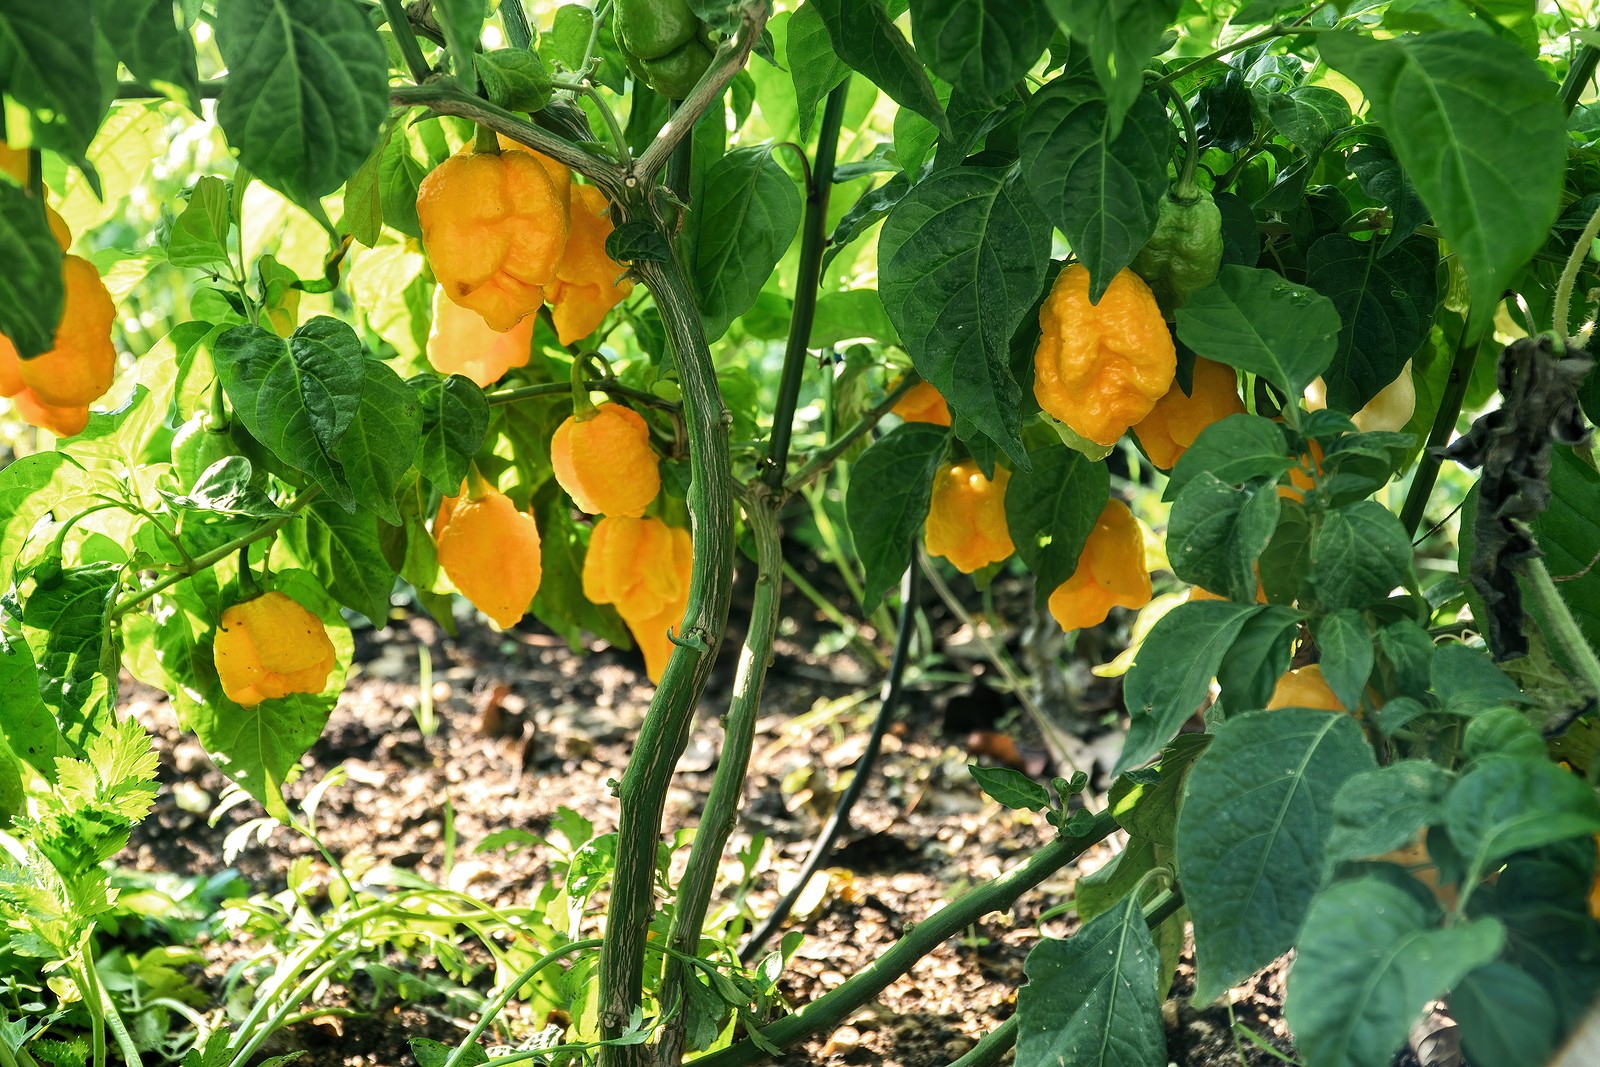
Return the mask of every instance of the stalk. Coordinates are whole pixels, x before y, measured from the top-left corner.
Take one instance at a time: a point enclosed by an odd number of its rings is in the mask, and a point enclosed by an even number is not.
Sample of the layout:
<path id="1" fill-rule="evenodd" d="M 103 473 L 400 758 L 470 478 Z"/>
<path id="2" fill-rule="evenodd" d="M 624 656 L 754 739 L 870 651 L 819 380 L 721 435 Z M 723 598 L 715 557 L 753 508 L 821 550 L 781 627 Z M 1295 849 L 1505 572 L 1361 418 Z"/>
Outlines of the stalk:
<path id="1" fill-rule="evenodd" d="M 724 848 L 735 825 L 752 750 L 761 697 L 776 638 L 781 606 L 781 535 L 771 494 L 759 485 L 751 488 L 744 510 L 756 557 L 757 577 L 749 627 L 740 658 L 731 704 L 725 722 L 724 744 L 683 877 L 676 888 L 676 906 L 666 944 L 676 953 L 696 957 Z M 664 1013 L 672 1013 L 664 1027 L 656 1059 L 660 1064 L 675 1065 L 681 1062 L 685 1041 L 685 983 L 694 980 L 679 955 L 668 955 L 658 998 Z"/>
<path id="2" fill-rule="evenodd" d="M 709 678 L 726 624 L 731 596 L 734 546 L 733 513 L 734 494 L 728 447 L 730 417 L 719 395 L 713 362 L 690 287 L 674 254 L 667 261 L 639 263 L 638 273 L 654 295 L 680 371 L 692 479 L 688 496 L 694 551 L 688 607 L 672 653 L 637 738 L 634 752 L 618 788 L 620 815 L 615 873 L 600 967 L 600 1014 L 603 1036 L 611 1040 L 622 1034 L 642 1000 L 646 933 L 654 910 L 655 862 L 666 792 L 692 726 L 694 708 Z M 644 1062 L 647 1053 L 637 1046 L 606 1046 L 600 1051 L 600 1067 L 621 1067 Z"/>
<path id="3" fill-rule="evenodd" d="M 403 0 L 379 0 L 393 36 L 414 82 L 419 85 L 428 79 L 432 72 L 421 50 L 414 31 L 404 9 Z"/>
<path id="4" fill-rule="evenodd" d="M 948 938 L 955 936 L 990 912 L 1007 908 L 1018 898 L 1115 831 L 1117 825 L 1109 812 L 1100 812 L 1082 837 L 1057 837 L 1021 865 L 997 879 L 974 888 L 908 930 L 906 934 L 865 969 L 797 1013 L 779 1020 L 762 1030 L 762 1044 L 785 1048 L 816 1032 L 835 1028 Z M 754 1041 L 746 1040 L 695 1061 L 697 1067 L 746 1067 L 768 1056 Z"/>
<path id="5" fill-rule="evenodd" d="M 803 382 L 820 281 L 822 256 L 827 242 L 827 212 L 842 118 L 851 79 L 847 78 L 828 94 L 818 134 L 818 145 L 808 184 L 793 311 L 763 479 L 775 494 L 783 488 L 792 436 L 794 413 Z"/>
<path id="6" fill-rule="evenodd" d="M 885 734 L 901 701 L 905 669 L 909 659 L 916 624 L 920 569 L 914 560 L 902 577 L 900 613 L 893 656 L 880 693 L 880 707 L 865 748 L 856 765 L 852 779 L 820 833 L 800 871 L 797 880 L 774 909 L 755 929 L 740 950 L 740 959 L 747 963 L 755 957 L 788 916 L 809 881 L 831 854 L 839 835 L 849 827 L 850 813 L 869 780 Z M 916 556 L 916 547 L 913 543 L 911 555 Z"/>
<path id="7" fill-rule="evenodd" d="M 1458 342 L 1440 406 L 1402 508 L 1401 520 L 1408 534 L 1414 538 L 1423 518 L 1428 501 L 1434 487 L 1442 460 L 1438 450 L 1448 443 L 1455 428 L 1482 340 L 1468 342 L 1465 326 Z"/>

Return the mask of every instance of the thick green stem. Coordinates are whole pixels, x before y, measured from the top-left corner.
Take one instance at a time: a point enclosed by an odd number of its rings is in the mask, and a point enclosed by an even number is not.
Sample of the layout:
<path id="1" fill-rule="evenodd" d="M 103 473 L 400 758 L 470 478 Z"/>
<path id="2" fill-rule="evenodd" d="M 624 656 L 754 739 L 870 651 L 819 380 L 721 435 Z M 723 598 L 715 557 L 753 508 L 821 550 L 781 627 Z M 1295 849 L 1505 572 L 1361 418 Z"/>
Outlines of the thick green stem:
<path id="1" fill-rule="evenodd" d="M 1529 590 L 1539 608 L 1540 616 L 1546 627 L 1548 635 L 1565 654 L 1572 669 L 1576 671 L 1594 694 L 1600 695 L 1600 660 L 1586 639 L 1556 586 L 1542 558 L 1535 557 L 1524 565 Z"/>
<path id="2" fill-rule="evenodd" d="M 422 52 L 410 22 L 406 15 L 402 0 L 380 0 L 385 16 L 398 47 L 414 82 L 420 85 L 431 76 L 432 71 Z"/>
<path id="3" fill-rule="evenodd" d="M 983 1036 L 970 1051 L 951 1063 L 949 1067 L 988 1067 L 999 1062 L 1016 1043 L 1020 1024 L 1020 1016 L 1014 1013 L 994 1030 Z"/>
<path id="4" fill-rule="evenodd" d="M 1482 340 L 1468 341 L 1465 328 L 1458 342 L 1440 406 L 1402 508 L 1401 521 L 1410 536 L 1414 538 L 1423 518 L 1429 498 L 1435 485 L 1442 458 L 1437 450 L 1448 444 L 1458 419 Z"/>
<path id="5" fill-rule="evenodd" d="M 756 927 L 740 950 L 740 958 L 748 963 L 756 955 L 786 919 L 808 883 L 831 854 L 839 835 L 849 827 L 850 814 L 870 778 L 884 737 L 901 701 L 904 677 L 916 628 L 920 570 L 915 561 L 917 546 L 912 544 L 913 561 L 902 578 L 900 613 L 893 656 L 880 693 L 880 706 L 863 753 L 855 766 L 851 781 L 817 838 L 793 885 L 767 917 Z"/>
<path id="6" fill-rule="evenodd" d="M 1558 338 L 1565 339 L 1568 335 L 1571 295 L 1578 276 L 1600 231 L 1600 207 L 1597 207 L 1590 217 L 1567 260 L 1555 291 L 1553 303 L 1552 328 Z"/>
<path id="7" fill-rule="evenodd" d="M 320 487 L 311 487 L 290 507 L 285 515 L 268 520 L 247 533 L 225 543 L 210 552 L 194 558 L 190 564 L 148 586 L 129 594 L 114 605 L 108 616 L 114 621 L 158 593 L 224 560 L 234 553 L 273 534 L 298 516 L 299 512 L 320 493 Z"/>
<path id="8" fill-rule="evenodd" d="M 809 1035 L 838 1026 L 949 937 L 955 936 L 990 912 L 1008 908 L 1018 898 L 1108 836 L 1118 827 L 1109 812 L 1100 812 L 1082 836 L 1056 838 L 1011 872 L 974 888 L 909 929 L 906 934 L 865 969 L 795 1014 L 779 1020 L 761 1031 L 764 1043 L 786 1048 Z M 698 1067 L 745 1067 L 766 1058 L 766 1053 L 752 1041 L 746 1040 L 695 1061 Z"/>
<path id="9" fill-rule="evenodd" d="M 762 486 L 753 486 L 744 505 L 745 521 L 755 549 L 757 576 L 748 631 L 741 653 L 717 767 L 682 879 L 677 886 L 675 909 L 666 945 L 675 953 L 697 957 L 705 919 L 725 846 L 734 828 L 745 785 L 765 679 L 770 665 L 780 617 L 782 560 L 780 534 L 773 495 Z M 681 1062 L 685 1041 L 686 1015 L 685 982 L 694 980 L 678 955 L 668 955 L 658 998 L 664 1013 L 671 1013 L 660 1038 L 657 1062 L 672 1067 Z"/>
<path id="10" fill-rule="evenodd" d="M 1583 47 L 1569 67 L 1560 88 L 1559 95 L 1565 110 L 1570 115 L 1594 77 L 1597 63 L 1600 63 L 1600 46 L 1590 44 Z"/>
<path id="11" fill-rule="evenodd" d="M 499 9 L 508 43 L 513 49 L 526 50 L 532 46 L 532 39 L 530 26 L 521 0 L 500 0 Z"/>
<path id="12" fill-rule="evenodd" d="M 691 482 L 688 499 L 694 550 L 688 607 L 656 693 L 638 735 L 634 751 L 618 789 L 620 812 L 616 865 L 600 968 L 600 1017 L 604 1038 L 622 1035 L 634 1011 L 641 1006 L 646 933 L 654 910 L 655 865 L 665 798 L 674 769 L 686 745 L 696 704 L 708 679 L 725 630 L 731 595 L 734 548 L 734 486 L 730 468 L 728 439 L 731 418 L 718 392 L 715 369 L 689 283 L 675 257 L 638 264 L 639 276 L 652 291 L 679 368 L 690 453 Z M 644 1062 L 647 1053 L 637 1046 L 607 1046 L 600 1054 L 601 1067 L 615 1067 Z"/>
<path id="13" fill-rule="evenodd" d="M 803 382 L 820 283 L 822 257 L 827 241 L 827 212 L 840 131 L 850 81 L 848 77 L 828 94 L 820 126 L 815 161 L 810 167 L 793 310 L 764 474 L 767 486 L 774 492 L 781 491 L 786 474 L 795 411 Z"/>
<path id="14" fill-rule="evenodd" d="M 403 107 L 425 107 L 437 113 L 465 118 L 536 150 L 579 172 L 588 178 L 610 198 L 616 200 L 622 196 L 626 185 L 621 167 L 598 158 L 559 135 L 530 122 L 524 117 L 465 92 L 457 86 L 446 81 L 435 81 L 423 86 L 391 86 L 390 103 Z"/>

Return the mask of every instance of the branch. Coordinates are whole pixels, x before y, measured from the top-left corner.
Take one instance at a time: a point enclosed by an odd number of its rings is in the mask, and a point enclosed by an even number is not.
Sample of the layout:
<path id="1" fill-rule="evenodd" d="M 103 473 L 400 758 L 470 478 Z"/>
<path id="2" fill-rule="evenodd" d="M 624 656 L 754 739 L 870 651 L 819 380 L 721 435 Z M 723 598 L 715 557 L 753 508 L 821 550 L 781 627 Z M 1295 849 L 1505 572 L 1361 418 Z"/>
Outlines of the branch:
<path id="1" fill-rule="evenodd" d="M 671 412 L 681 412 L 682 405 L 649 392 L 625 385 L 612 379 L 592 379 L 584 383 L 589 390 L 603 392 L 609 395 L 622 397 L 640 404 Z M 518 387 L 486 393 L 485 398 L 489 406 L 493 407 L 538 398 L 567 395 L 571 393 L 571 384 L 566 382 Z"/>
<path id="2" fill-rule="evenodd" d="M 794 475 L 784 483 L 785 493 L 794 493 L 834 465 L 839 457 L 876 426 L 909 391 L 922 381 L 921 377 L 909 369 L 901 380 L 876 407 L 868 410 L 853 427 L 817 453 Z"/>
<path id="3" fill-rule="evenodd" d="M 716 771 L 693 842 L 684 875 L 676 888 L 677 901 L 668 937 L 667 946 L 691 958 L 698 955 L 709 900 L 714 889 L 724 847 L 733 830 L 743 794 L 763 688 L 772 657 L 780 615 L 782 552 L 774 496 L 759 484 L 750 488 L 744 511 L 756 558 L 757 575 L 749 626 L 740 658 Z M 685 1041 L 686 1019 L 685 982 L 692 980 L 680 958 L 669 955 L 657 999 L 669 1017 L 662 1034 L 657 1060 L 664 1064 L 680 1064 Z"/>
<path id="4" fill-rule="evenodd" d="M 827 210 L 842 119 L 850 82 L 848 77 L 828 95 L 819 131 L 815 167 L 808 166 L 807 192 L 793 310 L 764 474 L 767 486 L 776 493 L 782 490 L 787 468 L 795 412 L 804 375 L 819 290 L 823 253 L 827 240 Z"/>
<path id="5" fill-rule="evenodd" d="M 862 971 L 799 1011 L 762 1029 L 763 1044 L 787 1047 L 809 1035 L 839 1025 L 862 1006 L 876 998 L 891 982 L 910 971 L 925 955 L 989 913 L 1010 907 L 1019 897 L 1108 836 L 1118 827 L 1109 812 L 1100 812 L 1082 837 L 1057 837 L 1023 864 L 997 879 L 974 888 L 912 927 L 904 936 Z M 697 1067 L 746 1067 L 767 1057 L 754 1041 L 746 1040 L 695 1061 Z"/>
<path id="6" fill-rule="evenodd" d="M 724 633 L 731 599 L 734 550 L 734 485 L 729 462 L 729 417 L 718 391 L 715 369 L 691 289 L 675 256 L 664 261 L 643 261 L 636 266 L 640 276 L 653 293 L 679 368 L 690 451 L 691 481 L 688 498 L 693 546 L 689 602 L 673 650 L 637 738 L 632 757 L 617 789 L 620 811 L 614 879 L 601 958 L 599 1012 L 604 1039 L 621 1037 L 642 999 L 646 934 L 654 911 L 656 857 L 666 793 L 692 726 L 694 708 L 708 680 Z M 601 1067 L 641 1063 L 649 1051 L 631 1046 L 606 1046 L 600 1054 Z"/>
<path id="7" fill-rule="evenodd" d="M 850 813 L 869 780 L 884 737 L 901 701 L 905 669 L 910 658 L 911 644 L 916 628 L 920 568 L 916 565 L 917 546 L 914 539 L 912 546 L 913 561 L 902 578 L 900 613 L 893 656 L 880 693 L 880 707 L 870 732 L 866 746 L 855 766 L 850 784 L 841 796 L 801 868 L 796 881 L 770 914 L 755 928 L 739 951 L 741 961 L 749 963 L 786 919 L 810 880 L 831 854 L 840 833 L 849 827 Z"/>
<path id="8" fill-rule="evenodd" d="M 465 92 L 450 81 L 435 78 L 424 85 L 390 87 L 390 100 L 394 105 L 404 107 L 424 107 L 437 113 L 463 117 L 564 164 L 587 177 L 613 200 L 620 199 L 626 183 L 621 169 L 596 157 L 579 146 L 552 132 L 530 122 L 524 117 Z"/>
<path id="9" fill-rule="evenodd" d="M 1442 460 L 1440 450 L 1448 443 L 1455 429 L 1482 340 L 1468 343 L 1465 323 L 1453 359 L 1439 408 L 1407 493 L 1400 517 L 1409 537 L 1414 538 L 1423 518 L 1428 501 L 1434 487 Z"/>
<path id="10" fill-rule="evenodd" d="M 125 100 L 150 99 L 169 99 L 169 94 L 135 81 L 118 82 L 114 99 Z M 214 99 L 220 97 L 227 85 L 227 76 L 222 76 L 199 82 L 199 99 Z"/>
<path id="11" fill-rule="evenodd" d="M 393 36 L 414 82 L 420 85 L 431 76 L 432 71 L 420 48 L 411 24 L 405 12 L 402 0 L 379 0 Z"/>
<path id="12" fill-rule="evenodd" d="M 725 88 L 745 65 L 771 14 L 771 5 L 765 0 L 746 0 L 741 9 L 741 25 L 734 38 L 719 47 L 710 67 L 639 158 L 634 169 L 633 180 L 651 182 L 666 164 L 677 143 L 691 133 L 695 124 L 722 95 Z"/>

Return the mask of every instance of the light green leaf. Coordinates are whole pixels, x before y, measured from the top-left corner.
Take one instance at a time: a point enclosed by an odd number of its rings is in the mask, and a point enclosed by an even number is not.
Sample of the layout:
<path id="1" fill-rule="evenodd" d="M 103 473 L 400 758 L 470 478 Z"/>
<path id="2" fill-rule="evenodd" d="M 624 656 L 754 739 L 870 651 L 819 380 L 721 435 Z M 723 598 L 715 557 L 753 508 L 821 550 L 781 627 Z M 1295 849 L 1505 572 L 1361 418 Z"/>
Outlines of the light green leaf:
<path id="1" fill-rule="evenodd" d="M 1216 738 L 1189 775 L 1177 830 L 1178 867 L 1193 920 L 1197 969 L 1195 999 L 1207 1003 L 1293 946 L 1307 910 L 1324 877 L 1326 845 L 1332 828 L 1331 809 L 1336 792 L 1349 777 L 1377 766 L 1358 724 L 1348 715 L 1304 709 L 1250 712 L 1230 718 L 1215 729 Z"/>
<path id="2" fill-rule="evenodd" d="M 1284 1013 L 1306 1062 L 1323 1067 L 1386 1067 L 1405 1042 L 1411 1025 L 1421 1016 L 1428 1002 L 1445 994 L 1468 973 L 1496 957 L 1505 939 L 1505 928 L 1492 917 L 1441 929 L 1417 899 L 1396 885 L 1371 877 L 1337 885 L 1318 897 L 1306 917 L 1286 995 Z"/>
<path id="3" fill-rule="evenodd" d="M 231 194 L 227 183 L 220 178 L 207 175 L 199 178 L 191 190 L 187 203 L 174 222 L 169 233 L 166 252 L 169 262 L 178 267 L 207 269 L 215 273 L 226 273 L 232 262 L 227 240 L 231 229 Z"/>
<path id="4" fill-rule="evenodd" d="M 1019 771 L 1004 767 L 991 768 L 969 763 L 968 770 L 984 793 L 1006 807 L 1015 810 L 1045 811 L 1051 807 L 1050 795 L 1045 787 Z"/>
<path id="5" fill-rule="evenodd" d="M 444 37 L 458 82 L 468 92 L 475 92 L 474 56 L 480 44 L 484 20 L 487 16 L 487 0 L 433 0 L 432 9 Z"/>
<path id="6" fill-rule="evenodd" d="M 102 120 L 111 95 L 91 40 L 93 22 L 91 0 L 52 0 L 25 2 L 0 5 L 0 88 L 32 111 L 33 132 L 42 146 L 56 148 L 75 158 L 82 158 Z"/>
<path id="7" fill-rule="evenodd" d="M 793 80 L 797 104 L 800 137 L 802 142 L 808 141 L 818 105 L 827 94 L 849 76 L 850 68 L 837 55 L 821 15 L 812 3 L 804 3 L 794 13 L 788 23 L 787 46 L 787 65 Z"/>
<path id="8" fill-rule="evenodd" d="M 1448 31 L 1379 41 L 1350 32 L 1323 34 L 1317 43 L 1323 59 L 1362 88 L 1370 103 L 1373 117 L 1386 129 L 1394 153 L 1466 270 L 1472 295 L 1473 323 L 1486 330 L 1505 290 L 1543 243 L 1559 212 L 1569 142 L 1555 84 L 1535 61 L 1509 42 L 1476 31 Z"/>
<path id="9" fill-rule="evenodd" d="M 436 490 L 447 495 L 456 494 L 467 475 L 471 459 L 481 445 L 488 429 L 489 409 L 482 391 L 469 379 L 456 374 L 443 379 L 425 373 L 412 378 L 408 384 L 416 395 L 421 414 L 421 448 L 417 460 L 418 469 Z"/>
<path id="10" fill-rule="evenodd" d="M 360 6 L 347 0 L 229 0 L 219 6 L 215 40 L 230 73 L 217 107 L 217 119 L 242 164 L 262 180 L 317 215 L 319 198 L 337 189 L 363 164 L 375 144 L 388 113 L 388 58 L 379 35 Z"/>

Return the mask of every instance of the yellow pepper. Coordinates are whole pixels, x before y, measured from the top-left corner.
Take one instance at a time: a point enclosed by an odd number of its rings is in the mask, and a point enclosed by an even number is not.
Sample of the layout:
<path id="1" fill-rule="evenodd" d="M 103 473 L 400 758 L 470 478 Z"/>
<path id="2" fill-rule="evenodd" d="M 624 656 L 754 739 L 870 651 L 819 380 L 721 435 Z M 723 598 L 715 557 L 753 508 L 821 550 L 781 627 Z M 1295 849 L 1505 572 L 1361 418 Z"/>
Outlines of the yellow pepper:
<path id="1" fill-rule="evenodd" d="M 426 350 L 428 362 L 441 374 L 460 374 L 470 379 L 483 389 L 497 381 L 510 369 L 527 365 L 530 356 L 536 319 L 532 316 L 526 317 L 504 332 L 492 331 L 478 313 L 454 303 L 447 298 L 442 287 L 436 287 L 432 303 L 432 322 Z"/>
<path id="2" fill-rule="evenodd" d="M 506 332 L 541 306 L 555 277 L 568 237 L 570 225 L 565 190 L 557 187 L 544 165 L 528 151 L 478 152 L 466 149 L 442 163 L 424 178 L 418 190 L 417 205 L 424 248 L 447 298 L 480 314 L 492 330 Z"/>
<path id="3" fill-rule="evenodd" d="M 1083 548 L 1074 574 L 1053 591 L 1048 601 L 1048 609 L 1064 631 L 1088 628 L 1104 622 L 1113 606 L 1140 609 L 1151 601 L 1152 586 L 1146 565 L 1143 535 L 1139 524 L 1122 500 L 1110 499 L 1106 504 Z"/>
<path id="4" fill-rule="evenodd" d="M 250 707 L 295 693 L 320 694 L 336 662 L 336 653 L 321 619 L 287 595 L 273 590 L 230 607 L 222 613 L 213 647 L 214 662 L 225 696 L 241 706 Z"/>
<path id="5" fill-rule="evenodd" d="M 925 381 L 913 387 L 892 406 L 891 412 L 905 421 L 924 423 L 949 427 L 952 422 L 950 411 L 944 398 L 933 385 Z"/>
<path id="6" fill-rule="evenodd" d="M 1237 376 L 1232 368 L 1203 358 L 1196 358 L 1189 395 L 1175 383 L 1157 402 L 1149 414 L 1132 429 L 1153 465 L 1169 471 L 1205 428 L 1230 415 L 1244 412 L 1245 407 L 1238 393 Z"/>
<path id="7" fill-rule="evenodd" d="M 943 467 L 935 476 L 929 512 L 925 524 L 925 545 L 930 554 L 947 558 L 957 569 L 965 573 L 972 573 L 988 565 L 1008 558 L 1015 551 L 1006 520 L 1004 499 L 1011 472 L 997 465 L 993 481 L 984 476 L 975 462 L 968 460 Z"/>
<path id="8" fill-rule="evenodd" d="M 542 582 L 542 559 L 540 535 L 533 515 L 519 512 L 511 500 L 489 484 L 479 483 L 465 495 L 443 499 L 433 530 L 439 563 L 457 590 L 502 629 L 515 625 L 526 613 Z"/>
<path id="9" fill-rule="evenodd" d="M 688 602 L 693 547 L 688 529 L 670 526 L 658 518 L 634 518 L 607 516 L 594 525 L 582 572 L 583 593 L 592 603 L 614 605 L 646 658 L 646 672 L 652 682 L 658 682 L 673 648 L 667 631 L 680 624 Z"/>
<path id="10" fill-rule="evenodd" d="M 72 436 L 87 425 L 88 405 L 109 390 L 115 373 L 116 353 L 110 337 L 116 308 L 94 265 L 79 257 L 67 254 L 63 261 L 63 277 L 66 293 L 63 316 L 50 350 L 29 360 L 21 360 L 10 340 L 0 335 L 0 396 L 10 397 L 18 414 L 30 424 L 51 430 L 59 436 Z"/>
<path id="11" fill-rule="evenodd" d="M 552 316 L 561 344 L 568 344 L 588 336 L 598 328 L 608 312 L 631 293 L 634 284 L 624 276 L 626 268 L 605 254 L 605 241 L 614 229 L 605 195 L 594 187 L 574 184 L 571 188 L 573 203 L 570 234 L 555 284 L 549 290 Z"/>
<path id="12" fill-rule="evenodd" d="M 1298 707 L 1342 712 L 1346 710 L 1327 683 L 1319 665 L 1312 664 L 1288 671 L 1279 678 L 1267 703 L 1267 711 L 1288 707 Z"/>
<path id="13" fill-rule="evenodd" d="M 649 427 L 638 413 L 624 406 L 607 401 L 585 415 L 576 414 L 563 421 L 552 436 L 550 451 L 554 478 L 584 513 L 632 518 L 641 516 L 660 491 L 659 461 L 649 439 Z"/>
<path id="14" fill-rule="evenodd" d="M 1089 301 L 1089 272 L 1076 263 L 1061 270 L 1040 311 L 1041 338 L 1034 356 L 1034 394 L 1041 408 L 1080 436 L 1103 446 L 1111 446 L 1132 426 L 1144 419 L 1173 384 L 1177 356 L 1172 337 L 1153 294 L 1146 283 L 1129 269 L 1119 272 L 1096 305 Z"/>

